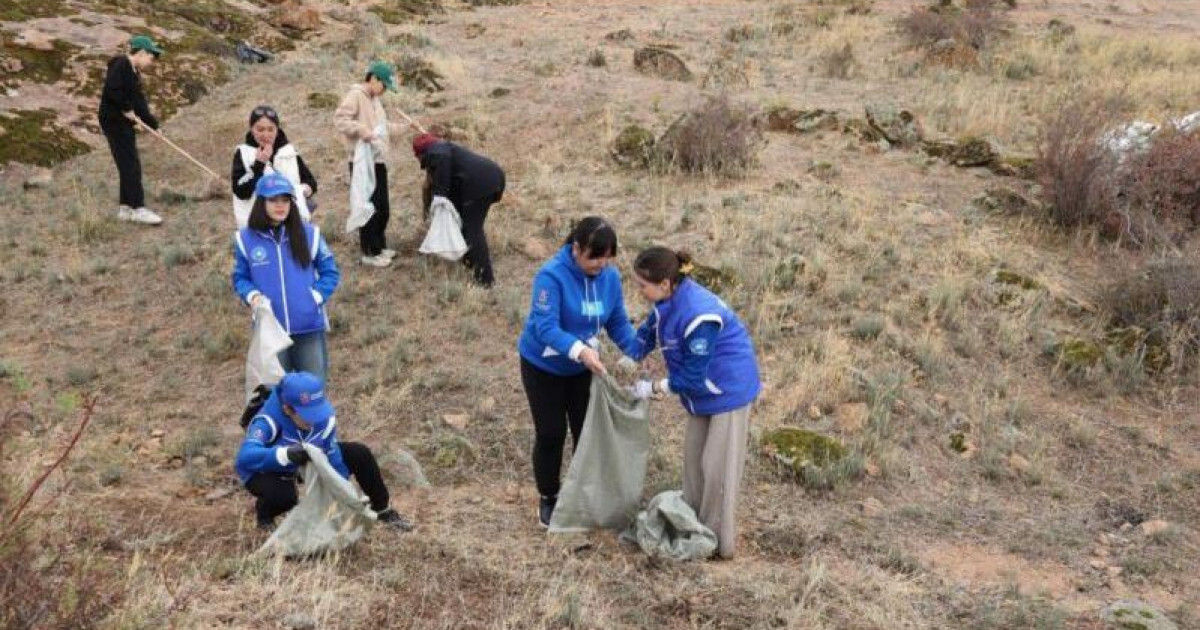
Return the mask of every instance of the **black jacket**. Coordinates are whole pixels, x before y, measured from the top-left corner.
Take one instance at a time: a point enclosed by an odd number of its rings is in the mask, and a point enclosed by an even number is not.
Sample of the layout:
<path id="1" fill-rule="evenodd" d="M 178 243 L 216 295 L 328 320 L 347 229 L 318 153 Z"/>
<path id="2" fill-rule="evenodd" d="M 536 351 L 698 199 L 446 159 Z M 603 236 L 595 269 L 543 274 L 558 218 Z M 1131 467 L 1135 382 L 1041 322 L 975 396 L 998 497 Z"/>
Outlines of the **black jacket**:
<path id="1" fill-rule="evenodd" d="M 255 160 L 251 167 L 254 176 L 244 182 L 240 183 L 246 172 L 245 166 L 238 150 L 235 150 L 231 170 L 231 178 L 232 190 L 239 199 L 250 199 L 254 193 L 255 187 L 259 179 L 263 176 L 266 164 Z M 317 181 L 301 157 L 297 154 L 297 164 L 301 183 L 309 186 L 315 195 L 317 189 Z M 274 143 L 274 156 L 283 147 L 289 144 L 287 137 L 283 130 L 279 128 Z M 259 146 L 252 133 L 247 132 L 245 139 L 245 144 L 252 147 Z"/>
<path id="2" fill-rule="evenodd" d="M 133 111 L 141 120 L 154 129 L 159 128 L 159 121 L 151 114 L 141 87 L 139 74 L 134 68 L 128 56 L 120 55 L 109 60 L 99 107 L 99 117 L 102 122 L 114 122 L 123 121 L 133 124 L 124 117 L 124 112 Z"/>
<path id="3" fill-rule="evenodd" d="M 497 198 L 505 191 L 505 173 L 495 162 L 448 141 L 441 141 L 428 148 L 420 159 L 421 166 L 432 178 L 432 195 L 446 197 L 459 209 L 464 203 Z"/>

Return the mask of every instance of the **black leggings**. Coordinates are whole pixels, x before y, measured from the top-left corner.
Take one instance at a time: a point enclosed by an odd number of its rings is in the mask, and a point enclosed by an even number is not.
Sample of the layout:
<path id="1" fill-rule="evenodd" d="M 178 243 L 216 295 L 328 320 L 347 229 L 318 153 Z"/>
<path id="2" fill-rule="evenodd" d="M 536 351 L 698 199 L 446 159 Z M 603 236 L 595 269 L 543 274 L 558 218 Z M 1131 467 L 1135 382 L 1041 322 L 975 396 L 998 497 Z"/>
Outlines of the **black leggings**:
<path id="1" fill-rule="evenodd" d="M 101 126 L 117 168 L 119 177 L 119 203 L 136 209 L 145 206 L 141 166 L 133 123 L 123 119 L 116 120 L 101 118 Z"/>
<path id="2" fill-rule="evenodd" d="M 375 211 L 367 223 L 362 226 L 359 231 L 360 248 L 364 256 L 377 256 L 382 250 L 387 248 L 386 237 L 386 230 L 390 216 L 390 205 L 388 191 L 388 177 L 386 164 L 376 162 L 375 167 L 375 188 L 370 199 Z M 350 166 L 352 176 L 353 163 Z"/>
<path id="3" fill-rule="evenodd" d="M 539 493 L 547 497 L 555 497 L 559 493 L 562 458 L 568 426 L 572 436 L 573 445 L 577 446 L 581 434 L 590 396 L 591 372 L 585 370 L 582 374 L 571 376 L 558 376 L 542 370 L 522 358 L 521 363 L 522 380 L 529 403 L 535 430 L 535 438 L 532 455 L 534 473 Z"/>
<path id="4" fill-rule="evenodd" d="M 497 195 L 492 197 L 463 203 L 461 208 L 458 208 L 462 222 L 462 233 L 465 241 L 469 248 L 462 260 L 465 265 L 472 270 L 475 282 L 485 287 L 491 287 L 494 282 L 494 277 L 490 254 L 484 226 L 490 206 L 501 198 Z"/>
<path id="5" fill-rule="evenodd" d="M 290 510 L 298 503 L 298 497 L 294 474 L 270 472 L 254 474 L 246 484 L 246 488 L 257 498 L 256 507 L 257 518 L 261 522 L 270 522 L 277 516 Z M 386 509 L 390 502 L 390 496 L 374 455 L 366 445 L 355 442 L 339 442 L 343 460 L 352 475 L 370 500 L 371 508 L 377 512 Z"/>

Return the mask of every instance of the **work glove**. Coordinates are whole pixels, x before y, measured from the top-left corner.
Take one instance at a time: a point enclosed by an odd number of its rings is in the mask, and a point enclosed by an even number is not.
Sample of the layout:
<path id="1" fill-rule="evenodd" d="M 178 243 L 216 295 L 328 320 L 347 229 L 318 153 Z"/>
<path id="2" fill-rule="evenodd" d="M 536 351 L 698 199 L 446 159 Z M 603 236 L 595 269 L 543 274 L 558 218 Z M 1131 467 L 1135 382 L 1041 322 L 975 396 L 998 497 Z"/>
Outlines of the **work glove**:
<path id="1" fill-rule="evenodd" d="M 653 397 L 655 393 L 652 381 L 643 379 L 635 382 L 631 389 L 632 394 L 639 399 L 648 399 Z"/>
<path id="2" fill-rule="evenodd" d="M 286 453 L 288 459 L 291 463 L 302 466 L 310 461 L 309 455 L 302 444 L 297 443 L 292 445 L 287 448 Z"/>

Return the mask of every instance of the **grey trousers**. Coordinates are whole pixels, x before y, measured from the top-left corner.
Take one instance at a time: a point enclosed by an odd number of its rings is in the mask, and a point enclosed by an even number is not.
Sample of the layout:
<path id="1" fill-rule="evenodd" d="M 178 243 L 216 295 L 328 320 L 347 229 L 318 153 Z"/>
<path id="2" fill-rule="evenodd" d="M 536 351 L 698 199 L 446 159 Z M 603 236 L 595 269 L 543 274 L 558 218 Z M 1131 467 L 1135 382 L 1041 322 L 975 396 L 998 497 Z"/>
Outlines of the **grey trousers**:
<path id="1" fill-rule="evenodd" d="M 685 501 L 696 511 L 700 521 L 718 536 L 718 556 L 727 559 L 734 557 L 736 545 L 736 507 L 740 482 L 743 473 L 748 437 L 748 426 L 751 404 L 733 411 L 709 416 L 691 416 L 686 427 L 684 450 L 683 483 Z"/>

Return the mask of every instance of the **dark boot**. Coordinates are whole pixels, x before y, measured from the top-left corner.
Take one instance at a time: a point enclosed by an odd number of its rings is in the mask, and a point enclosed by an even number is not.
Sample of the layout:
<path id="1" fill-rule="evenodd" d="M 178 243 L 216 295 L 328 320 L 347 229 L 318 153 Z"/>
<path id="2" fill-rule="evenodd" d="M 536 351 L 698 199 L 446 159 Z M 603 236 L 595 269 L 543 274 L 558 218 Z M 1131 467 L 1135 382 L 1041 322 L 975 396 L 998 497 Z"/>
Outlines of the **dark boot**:
<path id="1" fill-rule="evenodd" d="M 556 504 L 557 496 L 548 497 L 542 496 L 539 503 L 539 521 L 542 527 L 548 527 L 550 523 Z"/>

